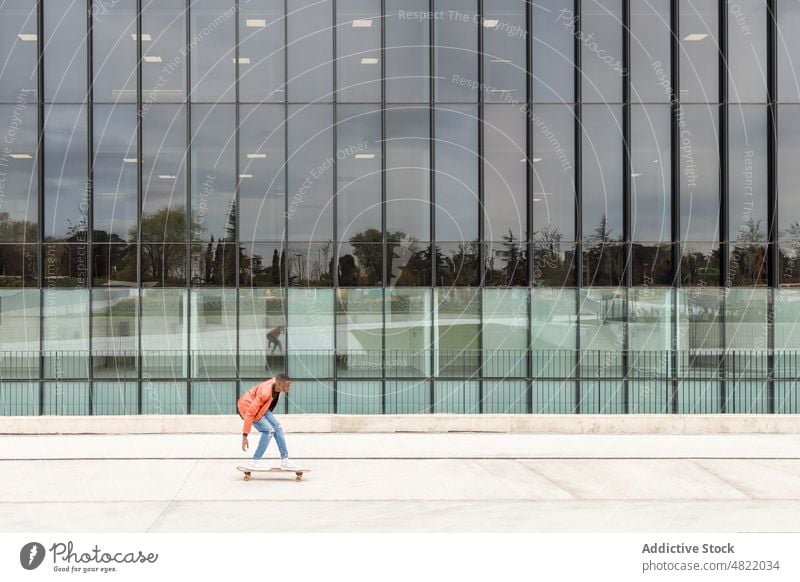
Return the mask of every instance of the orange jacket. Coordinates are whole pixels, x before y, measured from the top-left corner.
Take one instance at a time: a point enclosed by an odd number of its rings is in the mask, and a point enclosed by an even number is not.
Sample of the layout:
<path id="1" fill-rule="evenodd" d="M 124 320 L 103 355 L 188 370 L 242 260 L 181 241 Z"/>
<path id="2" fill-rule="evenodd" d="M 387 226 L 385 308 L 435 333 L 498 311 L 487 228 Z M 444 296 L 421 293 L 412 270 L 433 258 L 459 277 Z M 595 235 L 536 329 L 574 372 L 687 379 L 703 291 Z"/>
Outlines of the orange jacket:
<path id="1" fill-rule="evenodd" d="M 269 408 L 272 401 L 272 396 L 273 388 L 276 382 L 274 378 L 271 378 L 254 386 L 242 395 L 237 402 L 237 407 L 240 414 L 244 421 L 243 435 L 249 434 L 253 422 L 262 418 Z"/>

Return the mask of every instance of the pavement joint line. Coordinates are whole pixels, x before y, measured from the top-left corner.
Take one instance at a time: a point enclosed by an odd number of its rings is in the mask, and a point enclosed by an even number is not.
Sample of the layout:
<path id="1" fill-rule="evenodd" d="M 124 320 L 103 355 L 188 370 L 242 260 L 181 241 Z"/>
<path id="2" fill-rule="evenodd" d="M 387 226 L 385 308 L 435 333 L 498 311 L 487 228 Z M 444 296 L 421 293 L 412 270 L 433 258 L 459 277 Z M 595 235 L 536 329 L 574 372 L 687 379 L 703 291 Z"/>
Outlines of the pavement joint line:
<path id="1" fill-rule="evenodd" d="M 539 477 L 570 496 L 575 500 L 579 500 L 583 499 L 578 493 L 565 486 L 563 483 L 559 483 L 549 477 L 538 471 L 533 467 L 523 462 L 518 461 L 518 464 Z"/>
<path id="2" fill-rule="evenodd" d="M 691 463 L 697 467 L 730 486 L 750 499 L 755 499 L 760 497 L 753 492 L 742 488 L 741 484 L 738 484 L 723 476 L 713 469 L 704 465 L 696 460 L 692 460 Z"/>
<path id="3" fill-rule="evenodd" d="M 641 497 L 631 498 L 622 497 L 616 498 L 582 498 L 569 500 L 544 498 L 495 498 L 478 500 L 471 498 L 376 498 L 369 499 L 357 498 L 346 498 L 328 499 L 324 498 L 278 499 L 273 498 L 257 499 L 251 497 L 246 499 L 176 499 L 172 501 L 164 499 L 155 499 L 133 500 L 129 499 L 107 500 L 22 501 L 0 501 L 0 506 L 44 505 L 51 504 L 112 504 L 127 503 L 131 504 L 156 503 L 169 505 L 159 515 L 163 515 L 167 508 L 174 505 L 202 503 L 292 503 L 360 503 L 463 503 L 471 505 L 494 504 L 586 504 L 591 505 L 598 502 L 604 503 L 691 504 L 725 503 L 730 504 L 755 503 L 767 505 L 777 503 L 797 503 L 800 498 L 759 498 L 755 499 L 705 498 L 645 498 Z M 285 483 L 296 483 L 292 480 L 286 479 Z M 272 482 L 281 482 L 276 479 Z"/>
<path id="4" fill-rule="evenodd" d="M 175 494 L 171 500 L 167 501 L 165 505 L 153 521 L 147 528 L 145 531 L 148 533 L 152 531 L 154 527 L 158 526 L 162 522 L 163 518 L 169 510 L 172 505 L 176 500 L 176 498 L 181 492 L 199 463 L 198 459 L 193 466 L 189 470 L 186 474 L 183 481 Z"/>
<path id="5" fill-rule="evenodd" d="M 409 460 L 494 460 L 505 461 L 550 460 L 567 461 L 571 460 L 586 461 L 627 460 L 660 461 L 677 460 L 700 461 L 705 460 L 728 461 L 800 461 L 800 457 L 744 457 L 710 456 L 701 457 L 693 456 L 650 457 L 636 456 L 544 456 L 526 457 L 516 456 L 512 457 L 500 456 L 467 457 L 459 456 L 433 456 L 417 457 L 385 456 L 379 457 L 351 456 L 349 457 L 292 457 L 296 460 L 322 461 L 333 460 L 359 460 L 382 461 Z M 238 457 L 109 457 L 96 456 L 98 457 L 32 457 L 0 458 L 0 462 L 9 461 L 118 461 L 232 461 L 241 462 L 245 460 Z"/>

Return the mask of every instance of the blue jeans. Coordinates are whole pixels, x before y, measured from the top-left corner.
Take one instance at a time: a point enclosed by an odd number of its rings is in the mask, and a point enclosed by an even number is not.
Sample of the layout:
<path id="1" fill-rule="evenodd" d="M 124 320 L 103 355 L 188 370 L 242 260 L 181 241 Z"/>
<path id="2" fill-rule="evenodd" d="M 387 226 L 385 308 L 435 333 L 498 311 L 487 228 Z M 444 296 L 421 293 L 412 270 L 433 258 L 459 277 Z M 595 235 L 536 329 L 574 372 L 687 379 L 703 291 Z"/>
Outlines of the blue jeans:
<path id="1" fill-rule="evenodd" d="M 275 439 L 277 443 L 280 453 L 282 459 L 288 458 L 288 452 L 280 423 L 277 420 L 271 411 L 267 411 L 263 417 L 257 421 L 253 422 L 253 426 L 261 433 L 260 439 L 252 459 L 257 460 L 262 458 L 267 448 L 273 433 L 275 434 Z"/>

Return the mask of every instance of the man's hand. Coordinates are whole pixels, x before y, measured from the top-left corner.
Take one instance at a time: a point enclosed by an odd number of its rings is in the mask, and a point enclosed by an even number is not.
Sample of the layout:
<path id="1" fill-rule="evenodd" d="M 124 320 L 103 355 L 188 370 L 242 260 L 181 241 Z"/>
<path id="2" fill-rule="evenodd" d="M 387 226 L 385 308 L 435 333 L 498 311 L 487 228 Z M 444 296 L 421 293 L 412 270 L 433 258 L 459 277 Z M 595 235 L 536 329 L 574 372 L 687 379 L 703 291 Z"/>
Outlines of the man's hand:
<path id="1" fill-rule="evenodd" d="M 242 450 L 246 452 L 249 447 L 249 445 L 247 436 L 243 436 L 242 439 Z"/>

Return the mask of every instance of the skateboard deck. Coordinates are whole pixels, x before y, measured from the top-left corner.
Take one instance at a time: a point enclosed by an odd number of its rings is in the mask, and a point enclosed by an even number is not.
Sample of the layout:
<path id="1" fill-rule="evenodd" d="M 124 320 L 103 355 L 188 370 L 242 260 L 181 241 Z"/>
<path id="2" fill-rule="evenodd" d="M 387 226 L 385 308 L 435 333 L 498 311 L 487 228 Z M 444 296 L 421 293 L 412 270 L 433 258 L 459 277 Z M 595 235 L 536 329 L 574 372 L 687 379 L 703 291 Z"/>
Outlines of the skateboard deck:
<path id="1" fill-rule="evenodd" d="M 287 469 L 279 467 L 273 467 L 265 469 L 255 469 L 242 466 L 237 466 L 236 469 L 244 473 L 244 480 L 248 481 L 252 479 L 252 473 L 257 473 L 261 472 L 268 473 L 274 472 L 279 473 L 284 472 L 295 473 L 295 481 L 301 481 L 304 472 L 309 472 L 309 469 Z"/>

